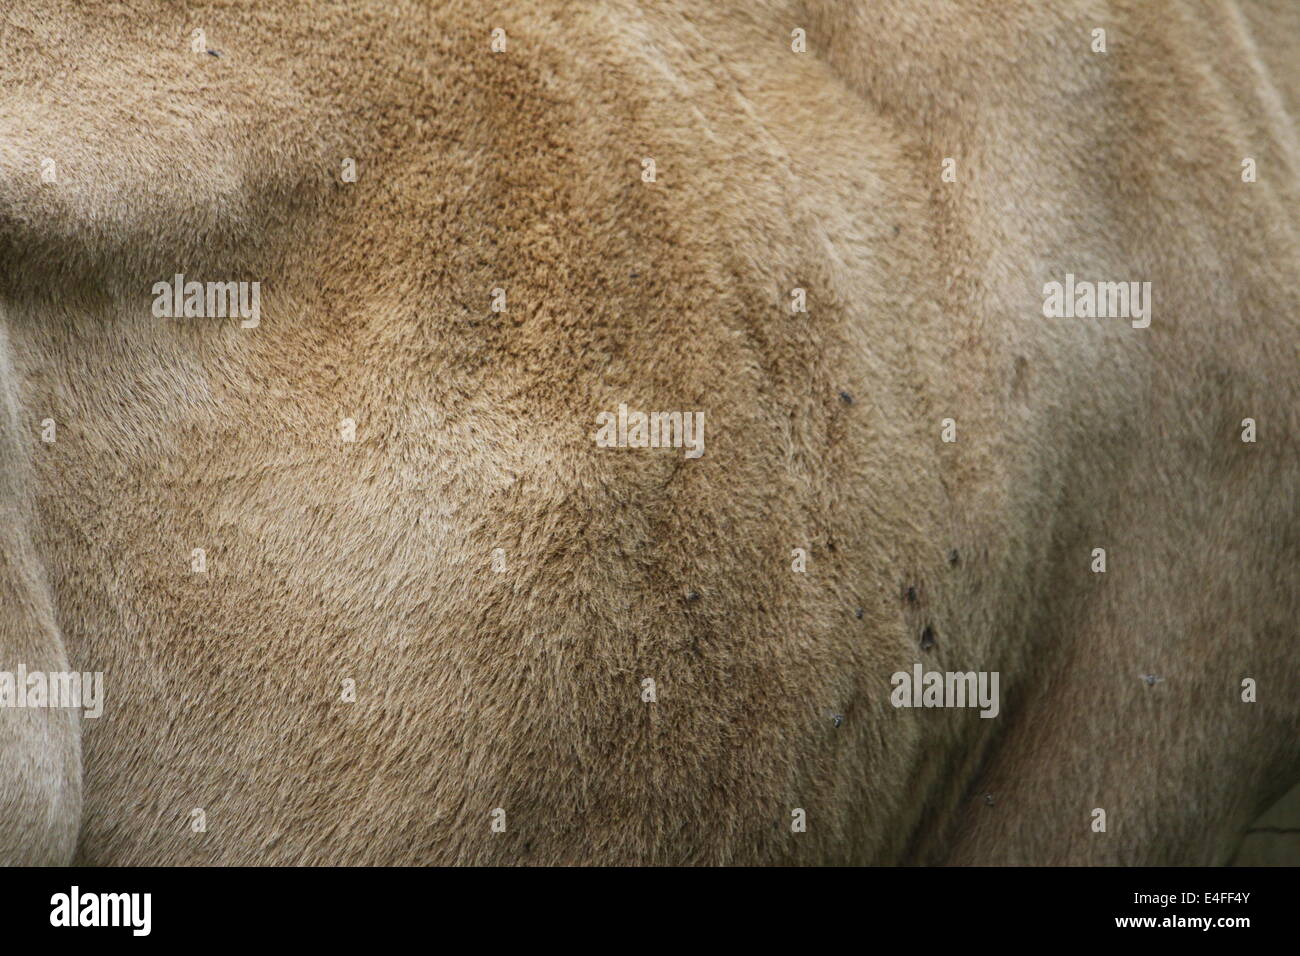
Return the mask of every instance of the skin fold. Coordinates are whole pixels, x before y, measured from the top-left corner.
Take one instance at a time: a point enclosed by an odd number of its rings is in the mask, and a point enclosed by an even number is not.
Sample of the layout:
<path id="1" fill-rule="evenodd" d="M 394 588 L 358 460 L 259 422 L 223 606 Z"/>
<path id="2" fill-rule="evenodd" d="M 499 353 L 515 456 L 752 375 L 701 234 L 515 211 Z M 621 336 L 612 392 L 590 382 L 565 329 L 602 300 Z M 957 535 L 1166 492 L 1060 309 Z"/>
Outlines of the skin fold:
<path id="1" fill-rule="evenodd" d="M 1298 444 L 1300 7 L 1288 2 L 757 1 L 96 4 L 0 0 L 0 666 L 103 673 L 105 713 L 0 708 L 0 862 L 111 864 L 1224 864 L 1257 816 L 1300 778 Z M 704 452 L 597 445 L 597 416 L 619 408 L 704 412 Z M 1151 283 L 1151 320 L 1044 316 L 1043 287 L 1066 278 Z M 891 674 L 997 671 L 1000 710 L 894 707 Z M 259 282 L 260 320 L 153 315 L 155 282 Z"/>

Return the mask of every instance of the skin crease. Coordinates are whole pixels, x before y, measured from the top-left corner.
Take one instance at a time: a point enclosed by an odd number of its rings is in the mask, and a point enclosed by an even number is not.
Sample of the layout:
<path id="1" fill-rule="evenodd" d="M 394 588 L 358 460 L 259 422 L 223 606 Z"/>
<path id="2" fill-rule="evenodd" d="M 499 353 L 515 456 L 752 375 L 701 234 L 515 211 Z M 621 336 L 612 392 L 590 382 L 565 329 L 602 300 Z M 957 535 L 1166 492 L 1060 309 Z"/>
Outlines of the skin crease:
<path id="1" fill-rule="evenodd" d="M 104 671 L 104 716 L 0 709 L 0 862 L 131 864 L 1226 863 L 1250 821 L 1300 777 L 1297 299 L 1300 16 L 1294 3 L 681 2 L 248 5 L 0 4 L 0 419 L 0 668 Z M 153 318 L 151 286 L 179 272 L 194 280 L 261 281 L 261 321 Z M 1152 283 L 1153 320 L 1043 318 L 1041 289 L 1066 276 Z M 891 707 L 890 674 L 925 669 L 1000 673 L 1001 713 Z M 596 414 L 631 408 L 705 412 L 705 450 L 596 448 Z M 807 30 L 808 53 L 790 52 L 792 28 Z M 1089 49 L 1095 26 L 1108 29 L 1108 53 Z M 1242 158 L 1257 160 L 1258 182 L 1241 182 Z M 791 312 L 791 289 L 806 289 L 807 313 Z M 220 56 L 191 51 L 194 28 Z"/>

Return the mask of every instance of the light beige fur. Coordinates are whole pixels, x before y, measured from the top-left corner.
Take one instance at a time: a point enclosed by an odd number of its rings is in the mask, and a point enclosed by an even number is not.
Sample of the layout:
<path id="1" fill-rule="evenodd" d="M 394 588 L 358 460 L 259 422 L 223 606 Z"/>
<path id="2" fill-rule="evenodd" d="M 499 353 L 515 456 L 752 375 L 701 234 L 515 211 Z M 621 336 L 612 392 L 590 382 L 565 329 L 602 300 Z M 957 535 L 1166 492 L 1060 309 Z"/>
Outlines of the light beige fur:
<path id="1" fill-rule="evenodd" d="M 111 863 L 1225 863 L 1251 819 L 1300 776 L 1297 400 L 1300 6 L 1287 2 L 729 2 L 234 4 L 4 3 L 0 7 L 0 595 L 0 665 L 104 671 L 104 717 L 0 709 L 0 861 Z M 929 669 L 1001 672 L 1001 715 L 891 707 L 890 675 L 920 661 Z M 262 323 L 152 317 L 150 288 L 174 275 L 262 282 Z M 706 412 L 706 453 L 595 447 L 595 414 L 618 406 Z M 1153 282 L 1153 322 L 1043 318 L 1041 288 L 1065 276 Z M 208 572 L 190 573 L 191 549 L 206 549 Z M 1108 53 L 1090 50 L 1092 28 L 1108 30 Z M 807 289 L 808 313 L 790 312 L 794 287 Z M 1244 677 L 1258 681 L 1258 703 L 1239 700 Z M 1257 159 L 1258 182 L 1241 182 L 1242 158 Z M 1107 573 L 1089 571 L 1094 547 L 1108 552 Z M 792 549 L 808 550 L 807 573 L 791 572 Z M 791 52 L 792 29 L 807 30 L 808 53 Z M 194 28 L 220 56 L 190 51 Z"/>

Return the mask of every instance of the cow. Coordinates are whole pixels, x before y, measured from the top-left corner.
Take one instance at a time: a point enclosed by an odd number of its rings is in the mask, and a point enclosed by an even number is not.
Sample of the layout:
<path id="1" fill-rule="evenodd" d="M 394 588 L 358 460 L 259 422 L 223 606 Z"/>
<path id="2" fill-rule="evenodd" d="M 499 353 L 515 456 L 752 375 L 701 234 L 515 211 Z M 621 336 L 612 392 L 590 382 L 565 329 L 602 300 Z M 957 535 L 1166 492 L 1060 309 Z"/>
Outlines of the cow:
<path id="1" fill-rule="evenodd" d="M 269 0 L 190 6 L 5 0 L 0 13 L 0 670 L 13 675 L 0 711 L 0 861 L 25 864 L 1224 864 L 1253 819 L 1300 778 L 1298 436 L 1300 6 L 1279 2 L 846 0 L 389 2 L 318 6 Z M 63 699 L 102 680 L 101 714 Z M 58 701 L 32 696 L 37 674 L 63 681 Z"/>

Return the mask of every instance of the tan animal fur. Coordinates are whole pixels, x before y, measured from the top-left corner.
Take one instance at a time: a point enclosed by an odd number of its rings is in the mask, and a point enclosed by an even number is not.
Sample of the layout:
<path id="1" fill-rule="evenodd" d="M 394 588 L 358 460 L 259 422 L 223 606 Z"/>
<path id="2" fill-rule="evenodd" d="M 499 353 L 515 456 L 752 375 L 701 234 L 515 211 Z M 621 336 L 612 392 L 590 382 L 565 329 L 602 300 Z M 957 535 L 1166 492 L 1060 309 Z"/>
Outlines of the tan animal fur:
<path id="1" fill-rule="evenodd" d="M 1223 863 L 1251 819 L 1300 776 L 1298 423 L 1300 8 L 1294 3 L 718 0 L 567 2 L 97 4 L 3 1 L 0 10 L 0 665 L 104 671 L 104 717 L 0 709 L 0 862 L 165 863 Z M 595 414 L 618 406 L 706 411 L 706 453 L 595 447 Z M 1000 671 L 1002 713 L 892 708 L 889 676 L 920 661 L 929 669 Z M 152 317 L 150 286 L 174 275 L 262 282 L 262 323 Z M 1153 282 L 1153 322 L 1043 318 L 1041 288 L 1065 275 Z M 1107 549 L 1107 574 L 1088 570 L 1092 548 Z M 1258 680 L 1258 703 L 1240 702 L 1242 678 Z M 190 573 L 191 549 L 206 549 L 208 572 Z M 1242 158 L 1258 160 L 1258 182 L 1240 181 Z M 794 287 L 807 289 L 808 313 L 790 312 Z M 1239 440 L 1244 417 L 1258 421 L 1258 443 Z M 808 550 L 808 572 L 791 572 L 792 548 Z M 1108 809 L 1108 833 L 1089 829 L 1095 807 Z M 1089 49 L 1096 26 L 1108 29 L 1108 53 Z M 808 53 L 791 52 L 792 29 L 807 30 Z M 220 56 L 190 50 L 194 28 Z"/>

